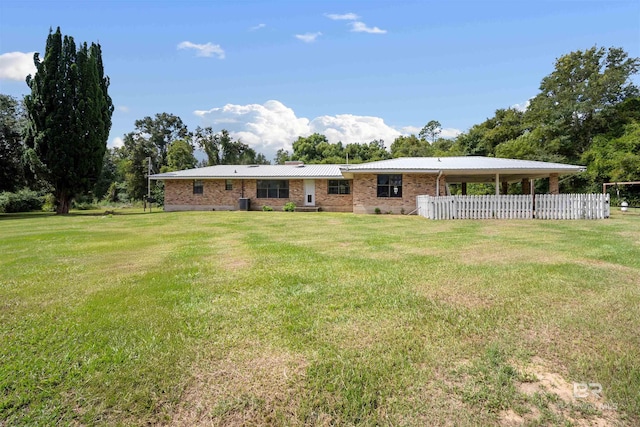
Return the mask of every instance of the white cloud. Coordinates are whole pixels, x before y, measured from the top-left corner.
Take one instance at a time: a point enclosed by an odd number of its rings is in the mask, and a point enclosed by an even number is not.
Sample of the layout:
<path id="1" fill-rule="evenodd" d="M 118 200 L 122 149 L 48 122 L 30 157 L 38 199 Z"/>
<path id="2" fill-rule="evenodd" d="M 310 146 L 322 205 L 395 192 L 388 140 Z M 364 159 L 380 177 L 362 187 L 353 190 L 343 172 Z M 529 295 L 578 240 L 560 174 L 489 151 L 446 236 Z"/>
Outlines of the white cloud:
<path id="1" fill-rule="evenodd" d="M 407 135 L 411 134 L 418 135 L 421 130 L 421 128 L 420 127 L 412 126 L 404 126 L 406 127 L 402 127 L 401 130 L 403 134 Z"/>
<path id="2" fill-rule="evenodd" d="M 521 112 L 525 112 L 529 107 L 533 98 L 531 98 L 526 101 L 527 102 L 521 103 L 517 103 L 511 106 L 510 108 L 512 108 Z"/>
<path id="3" fill-rule="evenodd" d="M 441 132 L 439 136 L 443 138 L 452 139 L 456 137 L 462 133 L 459 129 L 451 128 L 441 128 L 440 130 Z M 406 126 L 401 128 L 402 133 L 405 135 L 413 134 L 414 135 L 418 135 L 422 129 L 421 127 L 411 126 Z"/>
<path id="4" fill-rule="evenodd" d="M 261 23 L 257 25 L 249 28 L 250 31 L 256 31 L 258 30 L 266 27 L 266 24 L 262 23 Z"/>
<path id="5" fill-rule="evenodd" d="M 124 145 L 123 138 L 120 137 L 116 137 L 112 139 L 112 140 L 108 145 L 110 148 L 121 147 Z"/>
<path id="6" fill-rule="evenodd" d="M 271 100 L 262 105 L 258 104 L 240 105 L 230 104 L 204 111 L 195 111 L 194 113 L 201 118 L 205 126 L 212 126 L 215 130 L 228 129 L 234 138 L 239 138 L 244 142 L 260 151 L 270 151 L 274 153 L 280 148 L 291 149 L 292 143 L 300 136 L 306 136 L 310 134 L 309 119 L 296 117 L 294 111 L 278 101 Z"/>
<path id="7" fill-rule="evenodd" d="M 9 52 L 0 55 L 0 80 L 5 80 L 24 81 L 29 73 L 33 76 L 36 72 L 36 68 L 33 60 L 34 52 L 22 53 L 24 52 Z"/>
<path id="8" fill-rule="evenodd" d="M 351 31 L 354 32 L 364 32 L 372 34 L 383 34 L 387 33 L 387 30 L 384 30 L 377 27 L 369 27 L 364 23 L 359 21 L 355 21 L 351 23 L 352 28 Z"/>
<path id="9" fill-rule="evenodd" d="M 350 114 L 343 114 L 334 116 L 321 116 L 314 119 L 310 122 L 310 133 L 319 133 L 325 135 L 330 142 L 334 143 L 341 141 L 346 144 L 349 143 L 366 143 L 378 139 L 383 139 L 388 147 L 395 138 L 402 134 L 402 132 L 385 124 L 382 118 L 370 116 L 358 116 Z"/>
<path id="10" fill-rule="evenodd" d="M 216 44 L 215 45 L 210 42 L 203 44 L 196 44 L 189 41 L 184 41 L 179 43 L 177 47 L 179 49 L 192 49 L 196 50 L 196 56 L 203 57 L 211 57 L 215 55 L 220 59 L 225 59 L 225 53 L 221 46 Z"/>
<path id="11" fill-rule="evenodd" d="M 117 106 L 116 109 L 118 112 L 127 113 L 129 113 L 130 110 L 128 106 L 120 105 L 121 106 Z"/>
<path id="12" fill-rule="evenodd" d="M 441 128 L 441 130 L 440 137 L 450 139 L 452 139 L 456 137 L 462 133 L 463 132 L 459 130 L 454 128 Z"/>
<path id="13" fill-rule="evenodd" d="M 360 18 L 359 16 L 354 13 L 348 13 L 344 14 L 325 14 L 326 17 L 333 20 L 356 20 Z"/>
<path id="14" fill-rule="evenodd" d="M 297 34 L 295 36 L 296 38 L 306 43 L 310 43 L 315 41 L 318 36 L 322 35 L 322 33 L 320 32 L 315 32 L 317 33 L 313 33 Z"/>
<path id="15" fill-rule="evenodd" d="M 325 135 L 332 144 L 341 140 L 344 144 L 353 143 L 366 143 L 378 139 L 383 139 L 388 148 L 398 135 L 420 132 L 418 127 L 409 127 L 398 129 L 388 125 L 379 117 L 344 114 L 332 116 L 324 115 L 311 119 L 296 116 L 293 110 L 275 99 L 262 104 L 237 105 L 231 104 L 206 110 L 198 110 L 193 113 L 201 118 L 203 126 L 211 126 L 216 130 L 228 129 L 233 138 L 240 139 L 269 158 L 273 156 L 278 149 L 283 148 L 291 152 L 293 142 L 300 136 L 306 137 L 316 132 Z"/>

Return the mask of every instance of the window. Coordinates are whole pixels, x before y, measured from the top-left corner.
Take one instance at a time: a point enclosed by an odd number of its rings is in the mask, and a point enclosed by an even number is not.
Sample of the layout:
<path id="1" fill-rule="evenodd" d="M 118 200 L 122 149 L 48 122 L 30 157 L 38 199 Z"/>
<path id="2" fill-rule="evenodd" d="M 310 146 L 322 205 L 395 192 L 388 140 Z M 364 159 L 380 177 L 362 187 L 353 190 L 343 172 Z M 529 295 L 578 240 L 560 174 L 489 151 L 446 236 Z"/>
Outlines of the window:
<path id="1" fill-rule="evenodd" d="M 233 189 L 233 180 L 229 179 L 228 178 L 225 182 L 225 190 L 229 191 Z"/>
<path id="2" fill-rule="evenodd" d="M 194 180 L 193 183 L 193 194 L 203 194 L 203 186 L 204 188 L 203 181 L 201 180 Z"/>
<path id="3" fill-rule="evenodd" d="M 289 198 L 289 180 L 257 180 L 257 198 Z"/>
<path id="4" fill-rule="evenodd" d="M 328 180 L 328 194 L 350 194 L 350 180 Z"/>
<path id="5" fill-rule="evenodd" d="M 377 197 L 402 197 L 402 175 L 377 175 Z"/>

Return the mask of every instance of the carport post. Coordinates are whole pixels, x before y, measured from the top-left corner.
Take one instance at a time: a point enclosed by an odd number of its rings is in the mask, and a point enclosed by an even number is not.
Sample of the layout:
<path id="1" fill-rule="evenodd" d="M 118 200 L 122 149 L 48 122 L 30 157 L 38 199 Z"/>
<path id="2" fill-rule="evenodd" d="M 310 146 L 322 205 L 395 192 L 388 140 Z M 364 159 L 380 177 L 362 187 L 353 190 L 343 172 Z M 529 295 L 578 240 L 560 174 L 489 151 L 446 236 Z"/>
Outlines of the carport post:
<path id="1" fill-rule="evenodd" d="M 496 196 L 500 195 L 499 180 L 499 173 L 496 173 L 495 178 L 495 194 Z"/>

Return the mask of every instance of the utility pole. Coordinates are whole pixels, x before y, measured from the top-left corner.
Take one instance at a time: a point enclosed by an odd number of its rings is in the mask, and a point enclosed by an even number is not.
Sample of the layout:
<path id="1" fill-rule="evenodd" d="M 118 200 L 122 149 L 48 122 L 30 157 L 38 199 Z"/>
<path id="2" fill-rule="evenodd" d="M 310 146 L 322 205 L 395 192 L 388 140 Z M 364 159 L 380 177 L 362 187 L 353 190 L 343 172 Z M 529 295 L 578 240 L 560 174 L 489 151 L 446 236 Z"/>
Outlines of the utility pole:
<path id="1" fill-rule="evenodd" d="M 148 172 L 147 177 L 148 175 L 148 191 L 147 198 L 150 198 L 150 184 L 151 166 L 151 157 L 147 157 L 148 163 Z"/>

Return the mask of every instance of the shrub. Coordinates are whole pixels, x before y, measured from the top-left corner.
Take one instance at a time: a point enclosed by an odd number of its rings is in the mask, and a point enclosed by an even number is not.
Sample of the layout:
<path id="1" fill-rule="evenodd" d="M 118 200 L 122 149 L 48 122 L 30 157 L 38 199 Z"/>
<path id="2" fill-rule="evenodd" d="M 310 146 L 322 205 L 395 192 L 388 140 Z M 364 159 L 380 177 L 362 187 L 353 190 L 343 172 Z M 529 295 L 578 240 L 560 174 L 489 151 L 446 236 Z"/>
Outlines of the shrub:
<path id="1" fill-rule="evenodd" d="M 56 201 L 55 197 L 51 192 L 43 197 L 43 202 L 42 211 L 47 212 L 55 212 L 56 208 Z"/>
<path id="2" fill-rule="evenodd" d="M 94 210 L 99 208 L 97 205 L 90 201 L 73 201 L 72 204 L 72 208 L 78 210 Z"/>
<path id="3" fill-rule="evenodd" d="M 82 210 L 92 210 L 98 208 L 94 203 L 92 196 L 85 194 L 77 195 L 73 200 L 71 205 L 73 209 Z"/>
<path id="4" fill-rule="evenodd" d="M 273 208 L 269 206 L 264 205 L 263 207 L 262 205 L 262 211 L 273 211 Z"/>
<path id="5" fill-rule="evenodd" d="M 14 193 L 8 192 L 0 193 L 0 213 L 8 213 L 25 212 L 41 210 L 44 203 L 44 198 L 34 191 L 26 189 Z"/>
<path id="6" fill-rule="evenodd" d="M 288 202 L 284 205 L 283 210 L 283 211 L 292 212 L 294 212 L 296 207 L 296 204 L 293 202 Z"/>
<path id="7" fill-rule="evenodd" d="M 375 214 L 381 214 L 381 209 L 377 207 L 374 209 Z"/>

